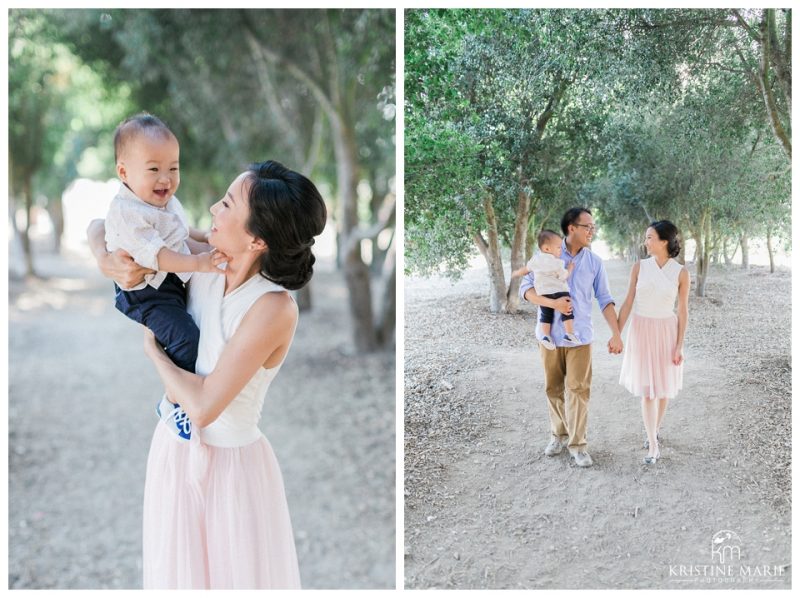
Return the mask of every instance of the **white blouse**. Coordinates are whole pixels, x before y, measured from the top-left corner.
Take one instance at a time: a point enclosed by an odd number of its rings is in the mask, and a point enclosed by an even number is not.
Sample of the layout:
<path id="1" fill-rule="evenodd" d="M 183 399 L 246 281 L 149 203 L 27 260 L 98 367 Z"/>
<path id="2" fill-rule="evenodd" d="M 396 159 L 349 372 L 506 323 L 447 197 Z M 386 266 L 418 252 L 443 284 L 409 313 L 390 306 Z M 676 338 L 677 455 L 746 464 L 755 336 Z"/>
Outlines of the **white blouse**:
<path id="1" fill-rule="evenodd" d="M 664 318 L 671 317 L 674 313 L 674 309 L 679 287 L 679 276 L 683 266 L 671 258 L 660 269 L 654 258 L 640 260 L 640 268 L 636 288 L 633 310 L 637 315 L 653 318 Z"/>
<path id="2" fill-rule="evenodd" d="M 200 329 L 200 335 L 196 373 L 205 376 L 213 371 L 226 345 L 238 328 L 243 318 L 255 301 L 265 293 L 286 291 L 283 287 L 269 281 L 257 274 L 229 293 L 224 295 L 225 277 L 214 273 L 195 273 L 189 286 L 189 297 L 187 309 Z M 270 384 L 280 369 L 282 363 L 272 368 L 260 368 L 214 422 L 199 431 L 202 442 L 209 445 L 224 447 L 244 446 L 258 439 L 261 433 L 258 427 L 265 396 Z"/>

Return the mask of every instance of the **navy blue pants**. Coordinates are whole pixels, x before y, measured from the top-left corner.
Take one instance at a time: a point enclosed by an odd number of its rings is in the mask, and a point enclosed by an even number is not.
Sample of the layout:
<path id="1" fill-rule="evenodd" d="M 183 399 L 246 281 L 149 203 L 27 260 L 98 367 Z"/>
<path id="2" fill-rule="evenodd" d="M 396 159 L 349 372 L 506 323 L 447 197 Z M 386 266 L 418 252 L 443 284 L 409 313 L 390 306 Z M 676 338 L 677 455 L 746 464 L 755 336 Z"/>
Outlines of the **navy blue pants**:
<path id="1" fill-rule="evenodd" d="M 539 305 L 540 315 L 539 322 L 552 324 L 554 319 L 554 309 L 552 308 L 546 307 Z M 563 297 L 570 297 L 570 292 L 556 292 L 558 293 L 546 294 L 542 295 L 542 296 L 553 299 L 557 299 Z M 567 320 L 574 319 L 574 312 L 567 315 L 562 314 L 561 317 L 562 321 Z"/>
<path id="2" fill-rule="evenodd" d="M 131 319 L 144 325 L 153 332 L 157 340 L 174 363 L 183 369 L 194 373 L 199 341 L 199 330 L 191 316 L 186 309 L 186 286 L 175 273 L 169 273 L 157 290 L 148 285 L 142 290 L 123 291 L 115 284 L 116 298 L 115 307 Z"/>

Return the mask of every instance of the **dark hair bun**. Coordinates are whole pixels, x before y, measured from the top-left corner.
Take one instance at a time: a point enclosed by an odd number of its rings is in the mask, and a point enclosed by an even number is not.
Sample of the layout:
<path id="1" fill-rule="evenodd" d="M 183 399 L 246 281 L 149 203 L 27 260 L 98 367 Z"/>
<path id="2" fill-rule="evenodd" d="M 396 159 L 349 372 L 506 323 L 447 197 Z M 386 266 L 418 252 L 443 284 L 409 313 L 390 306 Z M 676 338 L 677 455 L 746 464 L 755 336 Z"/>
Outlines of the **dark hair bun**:
<path id="1" fill-rule="evenodd" d="M 653 228 L 660 240 L 664 240 L 668 241 L 667 250 L 669 257 L 676 257 L 680 254 L 681 246 L 678 229 L 670 220 L 662 220 L 660 221 L 656 221 L 650 224 L 650 228 Z"/>
<path id="2" fill-rule="evenodd" d="M 290 290 L 301 289 L 312 277 L 315 258 L 311 250 L 315 237 L 323 231 L 327 216 L 326 206 L 318 190 L 308 178 L 274 161 L 251 164 L 248 171 L 250 215 L 247 225 L 248 230 L 267 244 L 267 250 L 261 257 L 260 274 L 265 278 Z"/>

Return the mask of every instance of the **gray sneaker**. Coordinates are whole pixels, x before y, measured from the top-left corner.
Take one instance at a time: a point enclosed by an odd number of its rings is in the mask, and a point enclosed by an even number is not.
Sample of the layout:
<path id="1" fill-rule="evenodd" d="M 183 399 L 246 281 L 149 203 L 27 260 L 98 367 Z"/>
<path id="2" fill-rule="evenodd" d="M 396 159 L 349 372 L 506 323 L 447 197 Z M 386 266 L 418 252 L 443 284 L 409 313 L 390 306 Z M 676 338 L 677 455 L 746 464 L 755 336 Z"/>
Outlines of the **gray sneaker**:
<path id="1" fill-rule="evenodd" d="M 553 436 L 544 451 L 545 456 L 554 456 L 560 454 L 565 445 L 561 441 L 558 437 Z"/>
<path id="2" fill-rule="evenodd" d="M 572 459 L 574 459 L 576 466 L 581 467 L 589 467 L 593 465 L 593 462 L 588 452 L 584 450 L 576 452 L 571 455 Z"/>

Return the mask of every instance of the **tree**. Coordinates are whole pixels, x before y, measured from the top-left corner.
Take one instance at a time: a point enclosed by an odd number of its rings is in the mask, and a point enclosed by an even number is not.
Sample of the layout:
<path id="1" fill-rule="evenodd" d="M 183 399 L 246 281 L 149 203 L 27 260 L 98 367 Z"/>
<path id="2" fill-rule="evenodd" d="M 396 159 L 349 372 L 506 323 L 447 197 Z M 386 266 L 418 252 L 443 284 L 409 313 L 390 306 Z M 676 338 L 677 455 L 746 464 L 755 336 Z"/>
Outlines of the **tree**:
<path id="1" fill-rule="evenodd" d="M 34 274 L 33 258 L 29 233 L 32 209 L 37 197 L 45 197 L 45 206 L 51 214 L 55 230 L 55 250 L 59 250 L 63 223 L 61 216 L 61 193 L 78 174 L 81 156 L 88 147 L 95 146 L 100 135 L 108 129 L 108 121 L 119 117 L 123 100 L 115 94 L 108 94 L 95 73 L 81 63 L 58 38 L 52 22 L 41 11 L 11 10 L 9 16 L 9 148 L 10 183 L 13 197 L 22 197 L 26 215 L 26 226 L 20 233 L 25 257 L 27 274 Z M 106 172 L 110 175 L 114 165 L 109 165 Z"/>
<path id="2" fill-rule="evenodd" d="M 338 224 L 345 277 L 349 290 L 355 345 L 362 351 L 388 346 L 393 341 L 394 303 L 383 301 L 375 317 L 372 279 L 360 247 L 383 229 L 393 229 L 394 213 L 390 179 L 394 169 L 393 112 L 387 109 L 393 95 L 394 48 L 389 42 L 394 37 L 394 13 L 387 10 L 112 10 L 54 12 L 75 52 L 95 68 L 111 74 L 110 80 L 124 80 L 132 85 L 133 102 L 165 118 L 182 143 L 183 194 L 191 211 L 201 215 L 215 190 L 222 187 L 235 169 L 241 169 L 252 156 L 278 155 L 290 166 L 333 187 L 337 196 L 330 214 Z M 382 205 L 358 194 L 360 182 L 381 183 L 371 194 L 380 193 L 387 206 L 380 221 L 368 210 Z"/>
<path id="3" fill-rule="evenodd" d="M 627 68 L 637 49 L 618 27 L 619 15 L 612 11 L 549 10 L 487 11 L 475 10 L 443 14 L 438 11 L 410 11 L 407 15 L 406 217 L 411 243 L 406 248 L 408 262 L 420 272 L 430 271 L 429 264 L 464 264 L 467 255 L 447 257 L 436 249 L 423 248 L 423 240 L 433 235 L 441 239 L 443 229 L 463 242 L 449 242 L 445 247 L 466 249 L 463 239 L 468 235 L 486 260 L 490 279 L 490 310 L 516 311 L 518 279 L 506 285 L 501 247 L 509 247 L 512 270 L 522 266 L 530 251 L 529 233 L 553 221 L 558 213 L 576 202 L 579 176 L 593 176 L 599 156 L 592 148 L 596 132 L 610 112 L 608 103 L 632 89 L 659 81 L 664 87 L 670 85 L 670 74 L 654 61 L 649 68 Z M 441 183 L 457 174 L 461 190 Z M 442 166 L 455 155 L 461 161 L 458 167 Z M 439 47 L 444 32 L 457 38 Z M 440 219 L 428 217 L 439 211 Z"/>

